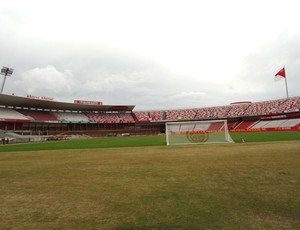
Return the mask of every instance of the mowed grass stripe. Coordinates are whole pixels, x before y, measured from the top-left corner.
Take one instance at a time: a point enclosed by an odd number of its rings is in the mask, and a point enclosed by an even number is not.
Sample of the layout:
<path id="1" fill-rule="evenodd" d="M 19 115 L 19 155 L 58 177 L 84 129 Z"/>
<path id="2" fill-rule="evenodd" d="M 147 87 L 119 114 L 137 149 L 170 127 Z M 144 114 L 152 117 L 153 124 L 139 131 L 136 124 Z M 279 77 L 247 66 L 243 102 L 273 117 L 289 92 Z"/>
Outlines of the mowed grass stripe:
<path id="1" fill-rule="evenodd" d="M 69 149 L 74 149 L 97 148 L 104 148 L 127 147 L 152 146 L 161 146 L 165 145 L 165 136 L 130 136 L 128 137 L 107 137 L 97 138 L 79 139 L 71 140 L 53 141 L 34 143 L 30 143 L 0 146 L 0 151 L 6 152 L 7 151 L 23 151 L 42 150 L 46 150 Z"/>
<path id="2" fill-rule="evenodd" d="M 159 147 L 147 147 L 40 151 L 0 153 L 0 204 L 0 229 L 300 229 L 300 185 L 299 181 L 300 169 L 300 141 L 290 141 L 289 142 L 253 143 L 230 145 L 204 145 Z"/>
<path id="3" fill-rule="evenodd" d="M 141 136 L 119 137 L 108 137 L 98 138 L 84 139 L 64 141 L 59 141 L 35 143 L 30 143 L 10 145 L 0 145 L 0 152 L 19 151 L 47 150 L 68 149 L 75 149 L 98 148 L 105 148 L 128 147 L 155 146 L 166 146 L 166 137 L 163 135 L 158 135 L 156 136 Z M 248 142 L 260 142 L 279 141 L 296 140 L 300 140 L 300 132 L 241 132 L 237 133 L 230 133 L 233 139 L 236 143 L 240 143 L 242 137 Z"/>

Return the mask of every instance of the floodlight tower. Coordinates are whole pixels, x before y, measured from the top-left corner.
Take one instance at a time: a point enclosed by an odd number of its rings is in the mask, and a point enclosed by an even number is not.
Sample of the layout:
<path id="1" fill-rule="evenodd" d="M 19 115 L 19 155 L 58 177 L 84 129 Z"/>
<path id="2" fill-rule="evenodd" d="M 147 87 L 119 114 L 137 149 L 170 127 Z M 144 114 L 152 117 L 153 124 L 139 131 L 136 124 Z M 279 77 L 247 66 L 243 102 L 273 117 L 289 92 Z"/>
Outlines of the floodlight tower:
<path id="1" fill-rule="evenodd" d="M 13 69 L 12 68 L 4 67 L 1 69 L 1 75 L 4 75 L 4 78 L 1 89 L 1 93 L 2 95 L 6 79 L 7 76 L 11 76 L 13 72 Z"/>

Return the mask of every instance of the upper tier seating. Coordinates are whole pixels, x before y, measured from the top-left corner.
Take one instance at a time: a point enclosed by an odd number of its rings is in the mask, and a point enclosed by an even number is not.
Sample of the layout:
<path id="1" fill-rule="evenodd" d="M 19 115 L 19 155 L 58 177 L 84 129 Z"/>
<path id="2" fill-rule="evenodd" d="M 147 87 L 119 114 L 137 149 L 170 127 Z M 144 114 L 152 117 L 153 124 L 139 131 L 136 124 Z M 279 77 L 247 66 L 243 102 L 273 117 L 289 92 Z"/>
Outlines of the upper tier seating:
<path id="1" fill-rule="evenodd" d="M 93 121 L 99 123 L 119 123 L 120 121 L 120 119 L 116 113 L 94 113 L 90 112 L 92 113 L 86 113 L 86 116 L 90 119 L 88 120 Z"/>
<path id="2" fill-rule="evenodd" d="M 195 119 L 202 119 L 209 118 L 213 118 L 213 108 L 201 108 L 197 109 L 195 117 Z"/>
<path id="3" fill-rule="evenodd" d="M 165 120 L 164 117 L 164 113 L 166 112 L 162 111 L 151 111 L 149 112 L 150 120 L 153 121 L 161 121 Z"/>
<path id="4" fill-rule="evenodd" d="M 125 123 L 134 123 L 135 121 L 132 115 L 132 113 L 118 113 L 118 116 L 120 120 L 120 122 Z"/>
<path id="5" fill-rule="evenodd" d="M 137 111 L 139 112 L 134 112 L 135 118 L 136 116 L 137 121 L 148 121 L 150 120 L 149 113 L 150 112 L 142 111 Z"/>
<path id="6" fill-rule="evenodd" d="M 243 104 L 237 104 L 225 106 L 208 107 L 204 108 L 188 109 L 177 110 L 157 111 L 150 111 L 134 112 L 137 121 L 162 121 L 166 120 L 168 121 L 172 121 L 188 119 L 222 119 L 238 117 L 269 115 L 288 113 L 300 111 L 300 97 L 296 97 L 292 98 L 267 101 L 251 103 Z"/>
<path id="7" fill-rule="evenodd" d="M 300 111 L 300 97 L 293 97 L 288 99 L 283 103 L 282 104 L 280 109 L 280 113 L 298 112 Z"/>
<path id="8" fill-rule="evenodd" d="M 88 112 L 90 113 L 86 113 L 86 115 L 90 121 L 93 121 L 99 123 L 134 123 L 135 121 L 131 113 L 98 113 Z"/>
<path id="9" fill-rule="evenodd" d="M 195 109 L 187 109 L 185 110 L 172 110 L 166 111 L 166 120 L 171 121 L 173 121 L 183 119 L 194 119 L 197 112 L 197 110 Z"/>
<path id="10" fill-rule="evenodd" d="M 253 103 L 245 110 L 244 115 L 245 116 L 258 115 L 264 115 L 279 114 L 293 112 L 298 112 L 300 108 L 300 97 L 293 97 L 295 98 L 283 99 Z"/>
<path id="11" fill-rule="evenodd" d="M 231 105 L 231 109 L 228 111 L 227 116 L 228 117 L 243 117 L 246 110 L 251 104 L 250 103 L 248 104 L 239 104 Z"/>
<path id="12" fill-rule="evenodd" d="M 230 109 L 231 111 L 232 106 L 221 106 L 217 107 L 214 107 L 213 110 L 213 117 L 217 119 L 220 118 L 226 118 L 228 113 L 229 113 Z"/>
<path id="13" fill-rule="evenodd" d="M 268 101 L 252 103 L 245 111 L 244 114 L 244 116 L 263 115 L 278 114 L 278 113 L 280 110 L 280 105 L 286 101 L 286 99 L 282 99 L 280 100 Z"/>

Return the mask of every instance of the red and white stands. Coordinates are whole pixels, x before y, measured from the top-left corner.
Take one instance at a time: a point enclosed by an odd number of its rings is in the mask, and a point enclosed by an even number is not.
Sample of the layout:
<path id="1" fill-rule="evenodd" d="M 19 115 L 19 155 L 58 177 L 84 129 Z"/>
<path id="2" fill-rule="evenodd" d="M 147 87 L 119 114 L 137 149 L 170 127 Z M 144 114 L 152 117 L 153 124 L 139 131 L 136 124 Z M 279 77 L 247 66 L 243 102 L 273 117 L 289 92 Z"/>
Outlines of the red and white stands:
<path id="1" fill-rule="evenodd" d="M 69 129 L 65 124 L 86 124 L 85 129 L 97 129 L 100 127 L 92 125 L 105 125 L 109 124 L 114 125 L 132 125 L 133 130 L 135 124 L 140 127 L 143 124 L 162 126 L 167 121 L 203 120 L 207 120 L 227 119 L 228 128 L 232 131 L 253 130 L 286 129 L 297 129 L 300 125 L 300 97 L 296 97 L 258 102 L 243 102 L 231 103 L 230 105 L 199 108 L 166 110 L 138 111 L 133 111 L 135 105 L 108 105 L 88 103 L 68 103 L 51 101 L 47 101 L 28 98 L 24 98 L 2 94 L 0 97 L 0 129 L 30 128 L 31 126 L 57 130 L 62 129 Z M 83 126 L 75 126 L 68 127 L 74 129 L 82 129 Z M 115 128 L 120 126 L 110 126 L 110 128 Z M 152 129 L 153 126 L 146 126 Z M 47 124 L 52 124 L 51 127 Z"/>
<path id="2" fill-rule="evenodd" d="M 107 123 L 134 123 L 135 121 L 131 113 L 96 113 L 90 112 L 85 114 L 88 117 L 89 121 L 106 124 Z"/>
<path id="3" fill-rule="evenodd" d="M 292 98 L 267 101 L 251 103 L 234 103 L 230 105 L 226 106 L 220 106 L 203 108 L 183 109 L 178 110 L 154 111 L 144 111 L 134 112 L 138 121 L 167 121 L 186 120 L 209 119 L 221 119 L 232 118 L 258 116 L 272 115 L 299 112 L 300 110 L 300 97 L 296 97 Z"/>
<path id="4" fill-rule="evenodd" d="M 43 111 L 37 111 L 21 110 L 17 110 L 25 116 L 32 121 L 36 121 L 53 122 L 57 122 L 59 121 L 57 117 L 49 112 Z"/>
<path id="5" fill-rule="evenodd" d="M 135 118 L 136 116 L 136 121 L 143 122 L 148 122 L 150 121 L 149 112 L 144 111 L 140 111 L 138 112 L 134 112 Z"/>
<path id="6" fill-rule="evenodd" d="M 20 113 L 15 110 L 10 109 L 6 108 L 0 108 L 0 121 L 7 122 L 30 122 L 30 119 L 29 119 L 24 115 Z"/>

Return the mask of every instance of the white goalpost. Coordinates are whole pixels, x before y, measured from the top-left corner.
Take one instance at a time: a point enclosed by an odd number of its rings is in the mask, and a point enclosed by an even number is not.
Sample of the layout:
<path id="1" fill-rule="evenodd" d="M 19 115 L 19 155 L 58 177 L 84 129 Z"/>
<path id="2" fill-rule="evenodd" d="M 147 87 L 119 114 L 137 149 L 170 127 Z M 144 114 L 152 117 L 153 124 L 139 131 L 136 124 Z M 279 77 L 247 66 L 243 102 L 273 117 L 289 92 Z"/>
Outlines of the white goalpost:
<path id="1" fill-rule="evenodd" d="M 166 122 L 166 139 L 167 145 L 197 144 L 221 143 L 234 143 L 229 133 L 227 124 L 227 120 L 210 120 L 206 121 L 199 121 L 177 122 Z"/>

